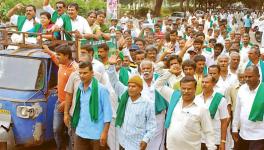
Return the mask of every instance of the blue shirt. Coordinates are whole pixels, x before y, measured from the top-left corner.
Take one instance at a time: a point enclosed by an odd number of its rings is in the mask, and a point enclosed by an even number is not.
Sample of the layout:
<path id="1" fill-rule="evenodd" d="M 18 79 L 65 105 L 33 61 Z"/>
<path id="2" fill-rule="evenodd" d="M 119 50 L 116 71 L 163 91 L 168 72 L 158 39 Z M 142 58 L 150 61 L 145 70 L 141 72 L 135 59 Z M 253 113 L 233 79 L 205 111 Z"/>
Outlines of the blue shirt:
<path id="1" fill-rule="evenodd" d="M 244 22 L 244 26 L 247 27 L 251 27 L 251 19 L 249 18 L 245 18 Z"/>
<path id="2" fill-rule="evenodd" d="M 81 105 L 80 113 L 80 117 L 76 130 L 76 134 L 81 137 L 84 138 L 88 139 L 99 140 L 102 132 L 104 128 L 104 123 L 111 122 L 112 116 L 112 111 L 110 102 L 110 98 L 108 90 L 99 83 L 98 84 L 98 90 L 99 94 L 98 95 L 99 101 L 98 120 L 99 121 L 95 122 L 91 121 L 89 106 L 89 104 L 91 93 L 92 88 L 91 90 L 92 85 L 90 84 L 86 91 L 84 91 L 82 82 L 79 86 L 79 87 L 81 91 L 80 100 L 80 107 Z"/>

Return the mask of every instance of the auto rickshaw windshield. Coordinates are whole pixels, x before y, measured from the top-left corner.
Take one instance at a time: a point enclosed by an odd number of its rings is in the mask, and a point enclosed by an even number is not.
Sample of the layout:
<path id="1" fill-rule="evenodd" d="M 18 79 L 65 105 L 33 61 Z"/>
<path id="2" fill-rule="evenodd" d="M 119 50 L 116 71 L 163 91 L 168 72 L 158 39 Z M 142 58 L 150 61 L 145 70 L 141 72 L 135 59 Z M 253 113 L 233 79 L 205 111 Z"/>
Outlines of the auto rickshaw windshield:
<path id="1" fill-rule="evenodd" d="M 20 57 L 0 56 L 0 88 L 10 89 L 21 90 L 39 90 L 43 88 L 44 86 L 44 77 L 45 69 L 44 64 L 41 60 L 37 59 L 25 58 Z"/>

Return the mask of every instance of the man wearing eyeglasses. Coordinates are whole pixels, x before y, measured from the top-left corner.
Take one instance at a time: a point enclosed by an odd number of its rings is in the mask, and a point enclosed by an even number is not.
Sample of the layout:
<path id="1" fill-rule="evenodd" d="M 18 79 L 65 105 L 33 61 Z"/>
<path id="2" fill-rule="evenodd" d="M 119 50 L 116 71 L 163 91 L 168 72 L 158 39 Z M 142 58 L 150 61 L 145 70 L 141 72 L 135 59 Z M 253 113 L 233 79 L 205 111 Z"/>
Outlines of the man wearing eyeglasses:
<path id="1" fill-rule="evenodd" d="M 60 16 L 64 14 L 65 14 L 66 10 L 66 3 L 62 1 L 60 1 L 56 2 L 55 6 L 57 7 L 55 9 L 51 7 L 50 3 L 49 5 L 49 0 L 44 0 L 43 5 L 43 10 L 49 12 L 52 16 L 51 20 L 54 24 Z"/>

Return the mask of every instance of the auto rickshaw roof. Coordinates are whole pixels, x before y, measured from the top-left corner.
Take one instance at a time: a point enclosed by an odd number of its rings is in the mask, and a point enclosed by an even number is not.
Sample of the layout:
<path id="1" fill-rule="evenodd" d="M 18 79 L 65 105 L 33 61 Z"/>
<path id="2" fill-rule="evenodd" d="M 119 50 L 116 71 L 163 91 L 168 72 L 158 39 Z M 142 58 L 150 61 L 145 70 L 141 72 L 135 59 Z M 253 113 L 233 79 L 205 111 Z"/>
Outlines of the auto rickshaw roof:
<path id="1" fill-rule="evenodd" d="M 15 49 L 17 50 L 10 49 L 0 50 L 0 55 L 8 55 L 19 56 L 35 58 L 40 58 L 49 59 L 50 57 L 49 55 L 41 51 L 43 50 L 38 48 L 32 49 L 25 48 L 21 48 L 19 49 Z"/>

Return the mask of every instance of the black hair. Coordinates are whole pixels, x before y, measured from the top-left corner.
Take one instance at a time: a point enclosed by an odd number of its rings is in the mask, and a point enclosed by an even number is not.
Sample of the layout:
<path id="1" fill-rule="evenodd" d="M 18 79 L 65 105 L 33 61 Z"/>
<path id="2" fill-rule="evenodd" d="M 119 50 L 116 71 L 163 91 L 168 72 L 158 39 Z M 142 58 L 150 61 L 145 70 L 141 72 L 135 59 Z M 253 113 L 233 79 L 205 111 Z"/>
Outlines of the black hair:
<path id="1" fill-rule="evenodd" d="M 101 48 L 105 50 L 105 51 L 109 51 L 109 46 L 105 43 L 103 43 L 99 45 L 98 48 L 99 50 Z"/>
<path id="2" fill-rule="evenodd" d="M 219 43 L 216 43 L 214 47 L 214 48 L 218 47 L 221 48 L 221 52 L 224 48 L 223 44 Z"/>
<path id="3" fill-rule="evenodd" d="M 62 7 L 66 7 L 66 3 L 63 1 L 59 1 L 55 3 L 58 4 L 62 4 L 64 6 Z"/>
<path id="4" fill-rule="evenodd" d="M 83 68 L 81 69 L 88 67 L 90 71 L 93 71 L 93 67 L 91 62 L 85 61 L 87 62 L 80 62 L 79 64 L 79 68 Z"/>
<path id="5" fill-rule="evenodd" d="M 195 61 L 193 62 L 197 62 L 196 63 L 200 61 L 204 61 L 205 63 L 206 59 L 205 56 L 201 55 L 196 55 L 193 60 Z"/>
<path id="6" fill-rule="evenodd" d="M 188 66 L 189 68 L 189 66 L 193 68 L 195 71 L 196 67 L 196 63 L 192 60 L 188 59 L 184 61 L 183 60 L 182 67 L 183 71 L 185 66 L 186 68 Z"/>
<path id="7" fill-rule="evenodd" d="M 182 58 L 177 55 L 170 55 L 168 58 L 169 65 L 172 60 L 177 60 L 177 61 L 180 65 L 182 62 Z"/>
<path id="8" fill-rule="evenodd" d="M 31 7 L 33 8 L 34 12 L 36 12 L 36 7 L 34 5 L 30 4 L 26 5 L 26 8 Z"/>
<path id="9" fill-rule="evenodd" d="M 41 11 L 40 16 L 44 15 L 49 19 L 51 19 L 51 14 L 47 12 L 42 12 Z"/>
<path id="10" fill-rule="evenodd" d="M 209 72 L 210 68 L 214 68 L 218 69 L 218 73 L 220 73 L 220 66 L 218 65 L 212 65 L 210 66 L 209 66 L 208 70 Z"/>
<path id="11" fill-rule="evenodd" d="M 69 7 L 73 7 L 77 10 L 75 11 L 79 11 L 79 5 L 76 3 L 72 3 L 68 4 L 68 9 Z"/>
<path id="12" fill-rule="evenodd" d="M 62 53 L 64 55 L 68 55 L 68 58 L 71 59 L 72 59 L 72 48 L 67 44 L 62 44 L 64 45 L 60 45 L 55 48 L 55 52 L 58 53 Z"/>
<path id="13" fill-rule="evenodd" d="M 197 82 L 194 77 L 190 76 L 186 76 L 184 77 L 180 80 L 180 84 L 184 83 L 188 83 L 191 82 L 195 83 L 195 88 L 197 84 Z"/>

